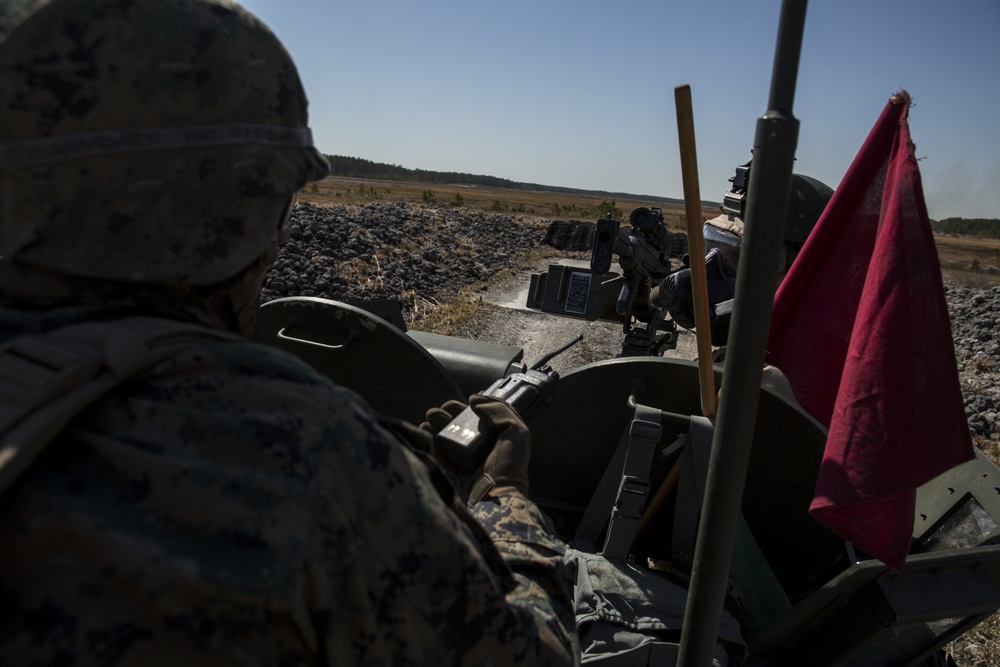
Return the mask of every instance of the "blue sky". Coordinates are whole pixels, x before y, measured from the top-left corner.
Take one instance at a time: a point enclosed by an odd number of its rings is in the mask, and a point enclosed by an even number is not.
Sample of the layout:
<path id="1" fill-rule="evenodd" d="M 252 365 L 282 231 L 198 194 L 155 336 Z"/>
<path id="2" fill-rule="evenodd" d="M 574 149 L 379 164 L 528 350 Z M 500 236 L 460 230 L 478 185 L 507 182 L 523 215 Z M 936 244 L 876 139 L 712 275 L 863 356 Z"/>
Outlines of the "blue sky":
<path id="1" fill-rule="evenodd" d="M 682 196 L 674 88 L 682 83 L 691 85 L 702 198 L 720 200 L 737 165 L 749 160 L 757 118 L 766 111 L 780 7 L 779 0 L 598 1 L 353 0 L 246 0 L 243 4 L 272 28 L 295 59 L 310 100 L 310 122 L 320 151 L 415 168 L 476 173 L 541 184 L 674 197 Z M 914 100 L 909 119 L 931 217 L 1000 217 L 1000 0 L 813 0 L 808 10 L 794 111 L 801 124 L 795 169 L 836 187 L 892 93 L 906 88 Z"/>

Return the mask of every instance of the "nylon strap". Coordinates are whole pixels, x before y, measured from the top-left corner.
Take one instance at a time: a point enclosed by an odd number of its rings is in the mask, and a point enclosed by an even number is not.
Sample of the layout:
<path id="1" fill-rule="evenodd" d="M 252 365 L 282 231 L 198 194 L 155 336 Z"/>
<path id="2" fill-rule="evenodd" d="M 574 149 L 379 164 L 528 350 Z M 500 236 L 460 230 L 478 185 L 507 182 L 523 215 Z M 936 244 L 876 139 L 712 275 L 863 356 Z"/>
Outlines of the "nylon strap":
<path id="1" fill-rule="evenodd" d="M 671 544 L 672 548 L 672 560 L 675 566 L 682 571 L 689 572 L 693 561 L 701 509 L 704 496 L 714 430 L 714 425 L 712 421 L 704 417 L 692 415 L 689 430 L 688 445 L 682 454 L 683 459 L 681 476 L 678 483 Z"/>
<path id="2" fill-rule="evenodd" d="M 661 410 L 637 404 L 634 417 L 630 427 L 628 445 L 615 503 L 611 516 L 606 539 L 601 555 L 610 558 L 626 559 L 630 551 L 638 522 L 644 508 L 650 487 L 649 474 L 656 446 L 661 437 L 662 429 L 660 422 Z"/>

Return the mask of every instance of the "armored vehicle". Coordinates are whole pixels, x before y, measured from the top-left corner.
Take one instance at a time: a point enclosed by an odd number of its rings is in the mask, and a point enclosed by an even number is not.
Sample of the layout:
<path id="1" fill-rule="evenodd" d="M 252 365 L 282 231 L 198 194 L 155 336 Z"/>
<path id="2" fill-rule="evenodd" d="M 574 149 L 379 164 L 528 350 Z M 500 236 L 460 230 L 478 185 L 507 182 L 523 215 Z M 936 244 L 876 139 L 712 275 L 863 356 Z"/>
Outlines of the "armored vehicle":
<path id="1" fill-rule="evenodd" d="M 647 654 L 663 664 L 703 665 L 743 660 L 752 665 L 946 665 L 942 647 L 1000 609 L 1000 469 L 980 454 L 918 488 L 909 555 L 900 569 L 878 561 L 812 518 L 809 510 L 828 432 L 785 391 L 769 382 L 762 368 L 774 290 L 771 258 L 781 243 L 786 213 L 798 126 L 791 113 L 806 2 L 787 0 L 782 10 L 769 110 L 759 121 L 746 207 L 749 233 L 744 239 L 735 299 L 712 304 L 731 318 L 725 364 L 710 365 L 660 355 L 672 336 L 663 280 L 676 272 L 657 250 L 657 222 L 654 209 L 634 213 L 630 231 L 606 221 L 597 222 L 591 271 L 554 268 L 533 280 L 528 301 L 541 310 L 591 319 L 619 317 L 624 322 L 622 355 L 580 366 L 560 375 L 552 403 L 532 420 L 531 496 L 552 518 L 560 535 L 579 553 L 599 556 L 636 585 L 633 592 L 604 596 L 600 612 L 581 620 L 581 634 L 599 644 L 607 625 L 621 620 L 620 632 L 646 634 L 665 649 Z M 419 424 L 428 408 L 467 397 L 526 367 L 522 348 L 407 330 L 397 311 L 380 303 L 362 307 L 317 298 L 286 298 L 265 303 L 261 312 L 261 340 L 295 352 L 339 383 L 355 389 L 376 409 Z M 722 389 L 718 409 L 706 410 L 706 386 Z M 718 646 L 742 645 L 740 656 L 718 652 Z M 606 657 L 590 652 L 585 641 L 584 662 Z"/>

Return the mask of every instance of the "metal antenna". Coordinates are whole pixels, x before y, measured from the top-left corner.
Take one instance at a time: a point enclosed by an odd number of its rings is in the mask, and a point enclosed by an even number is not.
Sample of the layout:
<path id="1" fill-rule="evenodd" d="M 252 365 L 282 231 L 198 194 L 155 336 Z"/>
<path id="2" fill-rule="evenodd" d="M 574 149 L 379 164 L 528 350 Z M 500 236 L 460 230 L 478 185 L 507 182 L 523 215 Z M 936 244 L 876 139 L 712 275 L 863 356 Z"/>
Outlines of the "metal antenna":
<path id="1" fill-rule="evenodd" d="M 784 0 L 782 5 L 768 110 L 757 122 L 743 242 L 721 394 L 697 539 L 677 665 L 684 667 L 709 667 L 712 663 L 724 602 L 755 424 L 780 253 L 790 191 L 792 170 L 799 126 L 791 111 L 795 92 L 807 0 Z"/>

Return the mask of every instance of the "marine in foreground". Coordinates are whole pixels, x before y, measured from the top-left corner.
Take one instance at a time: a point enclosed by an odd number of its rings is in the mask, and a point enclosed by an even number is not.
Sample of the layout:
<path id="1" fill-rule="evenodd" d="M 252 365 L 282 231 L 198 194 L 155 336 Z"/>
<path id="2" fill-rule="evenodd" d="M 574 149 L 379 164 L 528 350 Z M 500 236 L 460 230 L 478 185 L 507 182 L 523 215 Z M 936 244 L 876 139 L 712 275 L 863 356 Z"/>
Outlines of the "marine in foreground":
<path id="1" fill-rule="evenodd" d="M 288 233 L 285 226 L 298 189 L 328 174 L 307 127 L 306 100 L 293 62 L 269 29 L 234 3 L 223 0 L 115 1 L 17 0 L 0 4 L 0 172 L 4 181 L 0 219 L 0 431 L 0 543 L 4 544 L 0 589 L 0 662 L 4 664 L 563 664 L 578 659 L 561 544 L 527 494 L 528 432 L 521 420 L 497 401 L 475 400 L 476 410 L 500 434 L 470 507 L 423 449 L 430 436 L 416 428 L 378 418 L 362 400 L 283 352 L 250 342 L 261 279 Z"/>

